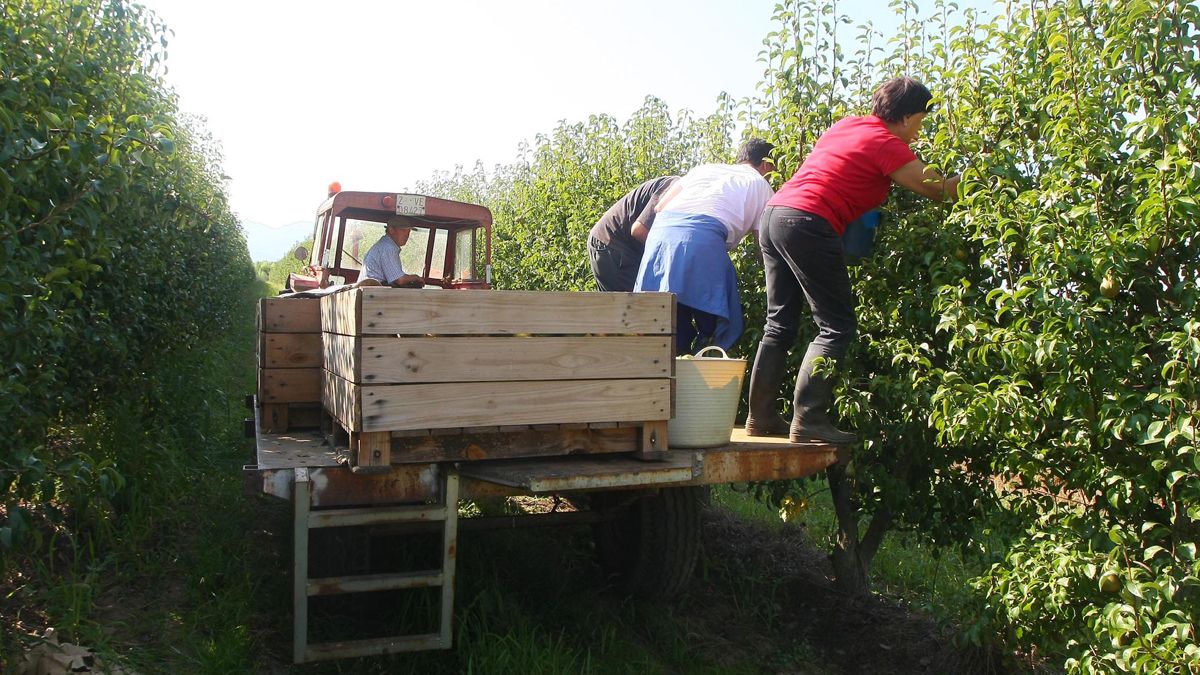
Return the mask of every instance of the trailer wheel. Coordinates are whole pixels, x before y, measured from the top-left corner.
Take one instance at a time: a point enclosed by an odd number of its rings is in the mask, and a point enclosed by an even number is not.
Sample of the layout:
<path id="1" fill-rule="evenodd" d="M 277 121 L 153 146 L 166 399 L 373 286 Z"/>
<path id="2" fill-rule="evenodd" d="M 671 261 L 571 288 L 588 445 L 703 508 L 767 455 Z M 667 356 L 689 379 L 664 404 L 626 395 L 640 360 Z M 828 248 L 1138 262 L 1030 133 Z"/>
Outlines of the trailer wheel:
<path id="1" fill-rule="evenodd" d="M 678 594 L 690 579 L 699 557 L 701 528 L 700 512 L 708 497 L 708 489 L 705 485 L 661 489 L 652 494 L 613 492 L 591 494 L 592 510 L 614 510 L 617 514 L 614 518 L 595 524 L 593 532 L 599 561 L 604 570 L 630 594 L 647 599 L 668 599 Z"/>

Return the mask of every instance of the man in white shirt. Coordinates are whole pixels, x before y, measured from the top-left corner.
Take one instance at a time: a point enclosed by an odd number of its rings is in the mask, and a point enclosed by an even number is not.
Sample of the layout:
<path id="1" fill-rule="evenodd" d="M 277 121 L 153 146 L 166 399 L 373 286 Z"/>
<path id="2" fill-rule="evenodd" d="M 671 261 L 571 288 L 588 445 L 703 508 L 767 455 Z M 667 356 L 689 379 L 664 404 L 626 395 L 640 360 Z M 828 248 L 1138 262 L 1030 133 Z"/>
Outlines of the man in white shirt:
<path id="1" fill-rule="evenodd" d="M 405 273 L 400 258 L 401 247 L 406 244 L 412 231 L 400 218 L 393 218 L 387 222 L 385 233 L 368 251 L 363 259 L 363 276 L 391 286 L 421 288 L 424 284 L 420 276 Z"/>
<path id="2" fill-rule="evenodd" d="M 635 290 L 673 292 L 677 297 L 676 353 L 687 354 L 710 343 L 729 349 L 741 335 L 744 325 L 735 271 L 727 253 L 738 245 L 749 232 L 757 230 L 759 217 L 774 192 L 763 176 L 774 167 L 769 155 L 775 146 L 761 139 L 751 139 L 741 145 L 736 164 L 707 164 L 696 167 L 680 178 L 660 200 L 655 224 L 648 236 Z"/>

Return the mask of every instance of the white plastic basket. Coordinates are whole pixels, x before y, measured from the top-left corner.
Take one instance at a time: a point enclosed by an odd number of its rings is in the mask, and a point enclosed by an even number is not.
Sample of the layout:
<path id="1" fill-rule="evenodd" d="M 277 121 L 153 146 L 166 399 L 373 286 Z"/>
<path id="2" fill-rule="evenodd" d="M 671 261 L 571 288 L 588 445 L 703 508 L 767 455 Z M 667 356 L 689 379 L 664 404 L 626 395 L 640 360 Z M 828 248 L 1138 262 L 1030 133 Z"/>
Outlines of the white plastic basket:
<path id="1" fill-rule="evenodd" d="M 677 357 L 675 361 L 676 393 L 675 415 L 668 423 L 668 445 L 673 448 L 701 448 L 721 446 L 728 443 L 733 429 L 747 360 L 729 358 L 724 350 L 715 345 L 701 350 L 693 357 Z M 720 352 L 721 357 L 707 357 L 702 355 L 712 350 Z"/>

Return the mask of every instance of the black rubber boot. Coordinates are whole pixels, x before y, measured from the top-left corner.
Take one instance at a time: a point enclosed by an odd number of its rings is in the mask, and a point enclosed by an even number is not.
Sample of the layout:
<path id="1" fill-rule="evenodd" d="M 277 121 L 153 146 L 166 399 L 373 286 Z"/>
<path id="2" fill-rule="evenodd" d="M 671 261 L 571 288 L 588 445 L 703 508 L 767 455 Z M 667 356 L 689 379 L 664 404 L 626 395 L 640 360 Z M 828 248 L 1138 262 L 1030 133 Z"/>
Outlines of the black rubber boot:
<path id="1" fill-rule="evenodd" d="M 812 372 L 818 355 L 808 352 L 800 369 L 795 390 L 794 405 L 795 414 L 790 427 L 789 439 L 793 442 L 824 442 L 834 444 L 846 444 L 855 442 L 858 438 L 854 433 L 841 431 L 835 427 L 827 412 L 832 399 L 834 378 L 828 375 L 816 375 Z"/>
<path id="2" fill-rule="evenodd" d="M 746 434 L 750 436 L 760 436 L 783 435 L 789 433 L 789 424 L 778 411 L 776 403 L 780 385 L 787 372 L 786 367 L 787 350 L 764 342 L 760 342 L 751 373 L 749 396 L 749 409 L 745 425 Z"/>

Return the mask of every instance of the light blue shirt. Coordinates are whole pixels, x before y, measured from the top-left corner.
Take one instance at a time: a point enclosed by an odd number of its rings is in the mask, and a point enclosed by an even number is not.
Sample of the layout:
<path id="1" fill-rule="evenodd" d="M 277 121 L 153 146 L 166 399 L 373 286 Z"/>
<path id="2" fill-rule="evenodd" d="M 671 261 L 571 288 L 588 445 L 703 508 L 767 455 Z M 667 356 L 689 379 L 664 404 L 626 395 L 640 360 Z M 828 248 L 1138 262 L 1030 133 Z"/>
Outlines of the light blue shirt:
<path id="1" fill-rule="evenodd" d="M 390 284 L 405 274 L 400 258 L 401 247 L 385 234 L 368 251 L 363 259 L 365 277 L 371 278 L 386 284 Z"/>

